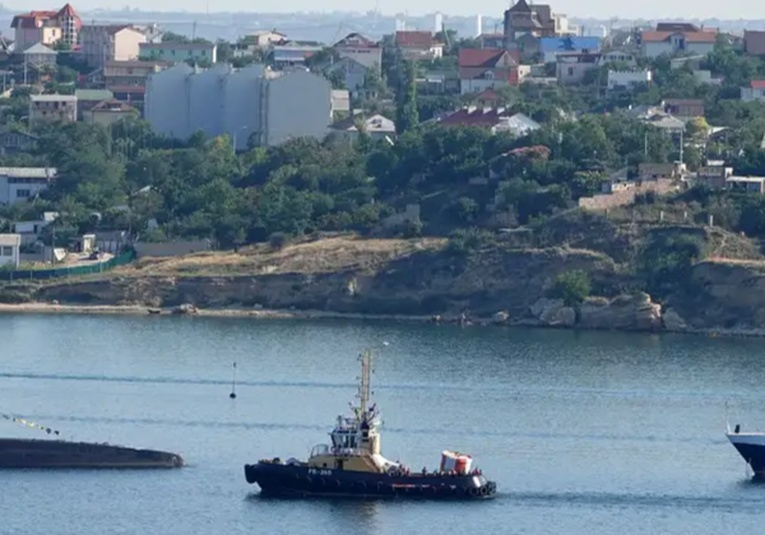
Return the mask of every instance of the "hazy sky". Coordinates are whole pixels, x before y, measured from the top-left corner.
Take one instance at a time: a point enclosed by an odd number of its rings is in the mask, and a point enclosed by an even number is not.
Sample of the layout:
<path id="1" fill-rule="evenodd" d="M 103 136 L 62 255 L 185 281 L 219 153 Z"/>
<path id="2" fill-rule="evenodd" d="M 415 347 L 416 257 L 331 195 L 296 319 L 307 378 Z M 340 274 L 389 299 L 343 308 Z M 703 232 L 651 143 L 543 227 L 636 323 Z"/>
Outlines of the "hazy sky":
<path id="1" fill-rule="evenodd" d="M 75 9 L 86 10 L 99 8 L 110 9 L 120 9 L 127 5 L 144 10 L 185 11 L 204 12 L 209 5 L 210 11 L 246 11 L 255 12 L 323 11 L 344 10 L 361 12 L 377 8 L 385 14 L 408 11 L 412 14 L 432 13 L 438 10 L 446 14 L 465 15 L 483 14 L 499 17 L 510 2 L 498 0 L 461 1 L 455 0 L 385 0 L 324 0 L 320 2 L 311 0 L 191 0 L 70 0 Z M 632 18 L 684 18 L 765 19 L 765 2 L 757 0 L 727 0 L 721 3 L 711 1 L 677 0 L 670 2 L 663 0 L 622 1 L 602 0 L 554 0 L 549 2 L 555 12 L 565 13 L 570 16 L 607 18 L 613 16 Z M 4 5 L 20 11 L 32 9 L 48 9 L 63 4 L 66 0 L 4 0 Z"/>

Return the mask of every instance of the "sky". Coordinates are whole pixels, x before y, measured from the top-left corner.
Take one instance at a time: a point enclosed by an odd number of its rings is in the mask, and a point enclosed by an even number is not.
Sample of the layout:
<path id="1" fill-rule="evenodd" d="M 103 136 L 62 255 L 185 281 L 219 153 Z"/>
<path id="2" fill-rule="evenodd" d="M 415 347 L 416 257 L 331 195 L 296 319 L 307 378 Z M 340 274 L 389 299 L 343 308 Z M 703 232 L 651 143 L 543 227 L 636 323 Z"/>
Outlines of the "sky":
<path id="1" fill-rule="evenodd" d="M 467 16 L 478 14 L 499 17 L 510 1 L 496 0 L 418 0 L 414 3 L 410 0 L 323 0 L 319 3 L 315 0 L 213 0 L 102 0 L 70 0 L 75 9 L 83 11 L 95 9 L 121 9 L 127 5 L 144 10 L 205 12 L 208 7 L 211 12 L 231 11 L 266 12 L 323 11 L 354 11 L 363 12 L 377 8 L 384 14 L 404 13 L 408 10 L 411 15 L 418 15 L 440 11 L 446 14 Z M 722 2 L 687 0 L 675 0 L 671 2 L 664 0 L 621 1 L 603 0 L 551 0 L 552 11 L 582 18 L 590 17 L 605 18 L 614 17 L 656 19 L 712 18 L 731 19 L 765 19 L 765 2 L 758 0 L 729 0 Z M 21 12 L 33 9 L 51 9 L 66 0 L 4 0 L 3 5 Z"/>

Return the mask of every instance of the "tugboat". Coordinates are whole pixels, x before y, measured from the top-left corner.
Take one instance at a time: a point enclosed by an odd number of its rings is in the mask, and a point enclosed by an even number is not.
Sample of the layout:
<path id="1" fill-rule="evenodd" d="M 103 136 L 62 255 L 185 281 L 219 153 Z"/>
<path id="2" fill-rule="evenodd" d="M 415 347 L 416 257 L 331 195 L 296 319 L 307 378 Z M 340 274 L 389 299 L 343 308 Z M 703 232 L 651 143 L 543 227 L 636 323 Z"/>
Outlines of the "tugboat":
<path id="1" fill-rule="evenodd" d="M 376 405 L 369 406 L 372 353 L 366 350 L 360 357 L 362 370 L 358 395 L 359 405 L 352 408 L 354 414 L 350 417 L 339 416 L 335 427 L 330 433 L 331 445 L 322 444 L 314 447 L 307 462 L 292 458 L 284 462 L 278 458 L 260 460 L 257 464 L 245 465 L 244 470 L 246 482 L 260 486 L 261 496 L 282 497 L 417 498 L 471 500 L 495 497 L 497 487 L 495 482 L 487 480 L 479 469 L 472 469 L 472 456 L 449 451 L 443 451 L 439 469 L 431 471 L 424 468 L 420 471 L 412 471 L 403 464 L 386 459 L 381 453 L 380 440 L 380 420 Z"/>
<path id="2" fill-rule="evenodd" d="M 741 432 L 741 427 L 738 423 L 732 432 L 728 426 L 726 435 L 729 440 L 753 471 L 753 478 L 757 480 L 765 480 L 765 433 L 761 432 Z"/>

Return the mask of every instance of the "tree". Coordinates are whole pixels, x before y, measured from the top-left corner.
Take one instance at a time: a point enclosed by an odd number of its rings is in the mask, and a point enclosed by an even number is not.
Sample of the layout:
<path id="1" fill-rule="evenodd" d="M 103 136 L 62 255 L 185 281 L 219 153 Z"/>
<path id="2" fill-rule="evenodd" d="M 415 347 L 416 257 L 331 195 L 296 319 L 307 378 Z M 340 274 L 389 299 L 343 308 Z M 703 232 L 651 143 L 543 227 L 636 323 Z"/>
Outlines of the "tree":
<path id="1" fill-rule="evenodd" d="M 548 297 L 559 299 L 563 300 L 565 306 L 574 307 L 579 305 L 590 295 L 591 289 L 591 283 L 589 275 L 585 272 L 581 270 L 572 270 L 561 273 L 557 276 L 553 285 L 548 292 Z"/>
<path id="2" fill-rule="evenodd" d="M 419 120 L 417 105 L 416 76 L 416 71 L 414 62 L 410 61 L 404 61 L 404 73 L 401 80 L 398 93 L 397 116 L 397 131 L 404 132 L 417 127 Z"/>

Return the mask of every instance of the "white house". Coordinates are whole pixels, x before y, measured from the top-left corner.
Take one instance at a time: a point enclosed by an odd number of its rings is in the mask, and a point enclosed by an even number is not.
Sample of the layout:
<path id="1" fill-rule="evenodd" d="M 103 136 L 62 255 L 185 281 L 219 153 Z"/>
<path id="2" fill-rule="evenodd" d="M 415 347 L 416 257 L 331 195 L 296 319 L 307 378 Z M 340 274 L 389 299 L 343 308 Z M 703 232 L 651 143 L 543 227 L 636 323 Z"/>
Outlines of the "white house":
<path id="1" fill-rule="evenodd" d="M 19 264 L 20 254 L 21 237 L 17 234 L 0 234 L 0 267 L 7 267 L 18 268 Z"/>
<path id="2" fill-rule="evenodd" d="M 501 132 L 509 132 L 517 137 L 521 137 L 541 128 L 541 125 L 527 116 L 521 113 L 517 113 L 509 117 L 501 117 L 499 124 L 498 124 L 492 128 L 492 133 Z"/>
<path id="3" fill-rule="evenodd" d="M 609 70 L 608 74 L 607 86 L 609 90 L 613 90 L 617 88 L 629 88 L 636 85 L 645 84 L 650 84 L 652 80 L 652 71 L 647 69 L 643 70 L 625 70 L 627 71 Z"/>
<path id="4" fill-rule="evenodd" d="M 41 191 L 47 188 L 51 180 L 55 178 L 57 171 L 55 168 L 36 167 L 0 167 L 0 205 L 9 205 L 18 202 L 28 200 L 36 195 Z"/>
<path id="5" fill-rule="evenodd" d="M 740 99 L 745 102 L 765 101 L 765 80 L 752 80 L 748 87 L 741 87 Z"/>
<path id="6" fill-rule="evenodd" d="M 392 140 L 396 134 L 396 127 L 393 121 L 379 114 L 375 114 L 365 118 L 361 115 L 345 118 L 329 126 L 331 131 L 354 140 L 362 131 L 374 139 L 383 139 L 387 137 Z"/>
<path id="7" fill-rule="evenodd" d="M 44 228 L 50 224 L 59 216 L 59 212 L 44 212 L 41 219 L 24 221 L 17 221 L 14 225 L 14 232 L 20 235 L 22 244 L 28 244 L 36 242 Z"/>
<path id="8" fill-rule="evenodd" d="M 208 70 L 194 69 L 183 63 L 172 68 L 150 75 L 147 82 L 144 109 L 144 116 L 156 132 L 178 139 L 186 139 L 199 129 L 209 136 L 227 135 L 234 139 L 237 151 L 246 149 L 251 138 L 256 145 L 277 145 L 289 139 L 304 136 L 322 138 L 327 134 L 334 110 L 332 85 L 325 77 L 302 70 L 288 71 L 272 71 L 262 65 L 251 65 L 239 70 L 222 63 Z"/>
<path id="9" fill-rule="evenodd" d="M 698 31 L 655 31 L 651 30 L 642 32 L 640 38 L 641 53 L 644 57 L 653 58 L 663 55 L 706 55 L 712 52 L 716 43 L 717 33 L 713 31 L 702 30 Z"/>

